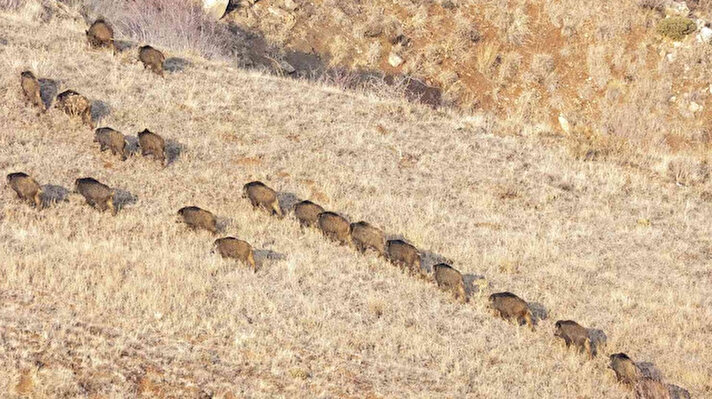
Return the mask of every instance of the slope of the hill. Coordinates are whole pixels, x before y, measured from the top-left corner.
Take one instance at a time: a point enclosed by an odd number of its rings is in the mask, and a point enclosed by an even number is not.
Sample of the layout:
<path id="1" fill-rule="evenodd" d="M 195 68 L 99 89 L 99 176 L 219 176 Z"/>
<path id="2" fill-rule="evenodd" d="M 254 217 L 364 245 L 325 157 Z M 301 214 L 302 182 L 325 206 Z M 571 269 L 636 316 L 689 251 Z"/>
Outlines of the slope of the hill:
<path id="1" fill-rule="evenodd" d="M 232 1 L 240 4 L 226 19 L 265 38 L 266 43 L 283 50 L 278 54 L 299 69 L 312 66 L 315 56 L 328 66 L 413 76 L 442 89 L 443 101 L 463 107 L 491 112 L 501 119 L 502 130 L 520 132 L 523 123 L 533 125 L 527 130 L 533 133 L 559 131 L 558 115 L 565 115 L 575 133 L 591 133 L 600 137 L 621 139 L 649 152 L 692 153 L 700 159 L 707 159 L 711 116 L 709 71 L 712 55 L 710 42 L 695 38 L 712 20 L 712 3 L 708 1 L 640 0 L 601 1 L 591 0 L 376 0 L 350 1 L 326 0 L 261 0 L 257 1 Z M 686 18 L 694 28 L 673 40 L 660 33 L 663 22 L 668 17 Z"/>
<path id="2" fill-rule="evenodd" d="M 83 26 L 67 20 L 38 21 L 8 13 L 0 15 L 0 175 L 22 170 L 34 176 L 54 198 L 67 198 L 39 212 L 20 202 L 6 185 L 0 192 L 0 391 L 37 397 L 127 397 L 139 392 L 152 396 L 293 397 L 505 397 L 624 398 L 632 394 L 616 382 L 603 354 L 624 351 L 639 361 L 655 362 L 668 382 L 685 387 L 696 397 L 711 396 L 712 350 L 709 345 L 712 302 L 710 207 L 700 192 L 609 163 L 575 161 L 564 151 L 526 138 L 499 135 L 484 122 L 409 104 L 254 74 L 195 59 L 174 63 L 185 66 L 161 79 L 135 63 L 135 49 L 116 55 L 87 49 Z M 410 278 L 383 260 L 331 244 L 314 231 L 302 231 L 290 217 L 280 220 L 253 210 L 240 194 L 243 183 L 258 178 L 290 197 L 310 198 L 355 220 L 365 219 L 394 235 L 403 235 L 427 253 L 428 267 L 441 255 L 469 277 L 485 276 L 491 285 L 465 305 L 458 305 L 428 282 Z M 99 126 L 111 126 L 130 136 L 147 127 L 169 139 L 174 161 L 166 168 L 136 154 L 124 162 L 97 150 L 91 130 L 54 109 L 39 116 L 20 99 L 19 73 L 27 67 L 62 90 L 72 88 L 95 100 Z M 263 267 L 255 274 L 209 253 L 213 237 L 175 224 L 177 208 L 195 204 L 217 213 L 225 235 L 236 235 L 254 244 Z M 484 307 L 485 294 L 509 289 L 549 312 L 534 333 L 492 317 Z M 593 362 L 569 350 L 552 337 L 553 322 L 566 317 L 606 332 L 609 344 Z M 92 176 L 118 189 L 124 205 L 116 217 L 97 212 L 69 192 L 75 178 Z"/>

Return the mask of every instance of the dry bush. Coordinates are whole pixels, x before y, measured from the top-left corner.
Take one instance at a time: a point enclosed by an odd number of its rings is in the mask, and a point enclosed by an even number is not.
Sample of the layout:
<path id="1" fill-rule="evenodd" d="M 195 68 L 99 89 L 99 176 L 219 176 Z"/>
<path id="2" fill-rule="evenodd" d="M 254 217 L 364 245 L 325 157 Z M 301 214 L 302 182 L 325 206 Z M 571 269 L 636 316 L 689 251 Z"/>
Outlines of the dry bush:
<path id="1" fill-rule="evenodd" d="M 695 22 L 689 18 L 680 16 L 674 16 L 661 20 L 656 27 L 656 31 L 660 34 L 673 40 L 678 41 L 683 39 L 688 35 L 696 31 L 696 27 Z"/>
<path id="2" fill-rule="evenodd" d="M 227 59 L 234 56 L 241 43 L 239 37 L 230 33 L 226 25 L 215 22 L 205 16 L 199 3 L 190 1 L 152 0 L 118 1 L 110 0 L 87 0 L 85 5 L 91 19 L 102 16 L 112 23 L 117 37 L 121 39 L 129 39 L 144 44 L 149 44 L 155 47 L 196 54 L 210 59 L 217 58 Z"/>

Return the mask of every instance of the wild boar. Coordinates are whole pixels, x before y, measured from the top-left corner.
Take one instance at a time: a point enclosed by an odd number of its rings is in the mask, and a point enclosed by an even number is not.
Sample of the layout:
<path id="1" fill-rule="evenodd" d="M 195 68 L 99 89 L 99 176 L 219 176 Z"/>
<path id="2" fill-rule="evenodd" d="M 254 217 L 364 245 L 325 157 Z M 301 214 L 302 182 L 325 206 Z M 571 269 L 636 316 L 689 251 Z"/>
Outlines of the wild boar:
<path id="1" fill-rule="evenodd" d="M 510 320 L 514 319 L 517 323 L 522 324 L 523 322 L 530 326 L 531 329 L 534 330 L 533 317 L 528 305 L 527 302 L 515 295 L 509 292 L 502 292 L 490 295 L 489 300 L 489 307 L 499 314 L 499 316 L 505 319 Z"/>
<path id="2" fill-rule="evenodd" d="M 95 129 L 95 135 L 94 142 L 99 143 L 101 152 L 106 151 L 107 149 L 111 150 L 113 155 L 120 155 L 122 161 L 126 160 L 126 143 L 124 135 L 118 131 L 108 127 Z"/>
<path id="3" fill-rule="evenodd" d="M 114 49 L 114 33 L 112 27 L 103 19 L 97 19 L 85 33 L 91 46 L 95 48 L 101 48 L 101 47 Z"/>
<path id="4" fill-rule="evenodd" d="M 267 210 L 280 217 L 284 216 L 278 201 L 277 194 L 274 190 L 270 188 L 263 183 L 258 181 L 254 181 L 248 183 L 243 186 L 243 198 L 248 198 L 250 201 L 253 207 L 260 207 Z"/>
<path id="5" fill-rule="evenodd" d="M 257 269 L 254 257 L 254 252 L 252 246 L 245 241 L 232 237 L 225 237 L 215 240 L 214 245 L 219 254 L 224 258 L 228 258 L 237 259 L 248 265 L 255 273 Z"/>
<path id="6" fill-rule="evenodd" d="M 352 223 L 350 226 L 351 239 L 358 251 L 363 253 L 368 249 L 372 249 L 380 256 L 385 256 L 385 235 L 381 230 L 364 221 L 361 221 L 356 223 Z"/>
<path id="7" fill-rule="evenodd" d="M 318 220 L 318 215 L 325 211 L 324 208 L 308 200 L 304 200 L 296 204 L 294 210 L 295 215 L 299 222 L 301 226 L 315 226 Z"/>
<path id="8" fill-rule="evenodd" d="M 333 212 L 327 212 L 323 212 L 318 215 L 318 227 L 326 237 L 334 241 L 336 241 L 342 244 L 348 244 L 349 240 L 349 234 L 350 226 L 347 220 L 343 217 Z"/>
<path id="9" fill-rule="evenodd" d="M 19 199 L 32 203 L 36 208 L 40 209 L 42 206 L 42 202 L 41 198 L 42 194 L 42 190 L 39 184 L 31 177 L 25 173 L 21 172 L 7 174 L 7 181 L 9 185 L 16 193 Z"/>
<path id="10" fill-rule="evenodd" d="M 434 277 L 437 284 L 441 289 L 452 292 L 456 300 L 462 303 L 467 303 L 467 296 L 463 277 L 461 273 L 448 264 L 442 263 L 433 266 Z"/>
<path id="11" fill-rule="evenodd" d="M 92 106 L 90 101 L 87 98 L 73 90 L 66 90 L 58 95 L 55 107 L 61 110 L 70 116 L 79 116 L 82 118 L 82 122 L 88 125 L 93 129 L 94 127 L 91 114 L 92 110 Z"/>
<path id="12" fill-rule="evenodd" d="M 418 275 L 422 274 L 421 269 L 421 256 L 418 250 L 412 245 L 402 240 L 396 239 L 398 240 L 389 240 L 386 244 L 386 253 L 388 258 L 392 263 L 406 268 L 410 273 Z"/>
<path id="13" fill-rule="evenodd" d="M 560 320 L 555 323 L 555 329 L 554 336 L 561 338 L 564 340 L 567 347 L 573 344 L 577 346 L 581 350 L 586 352 L 590 358 L 594 357 L 591 340 L 587 329 L 583 327 L 576 322 L 571 320 Z"/>
<path id="14" fill-rule="evenodd" d="M 210 212 L 195 206 L 190 206 L 179 209 L 178 213 L 189 228 L 194 229 L 192 230 L 202 229 L 206 230 L 214 234 L 217 233 L 217 218 Z"/>
<path id="15" fill-rule="evenodd" d="M 26 101 L 37 107 L 39 107 L 41 111 L 46 111 L 45 107 L 41 97 L 40 85 L 38 80 L 35 76 L 31 71 L 23 71 L 21 74 L 21 87 L 25 97 Z"/>
<path id="16" fill-rule="evenodd" d="M 617 380 L 625 384 L 633 385 L 638 381 L 640 374 L 638 368 L 630 357 L 624 353 L 617 353 L 609 356 L 610 362 L 609 367 L 615 372 Z"/>
<path id="17" fill-rule="evenodd" d="M 149 68 L 155 73 L 163 77 L 164 76 L 163 67 L 165 57 L 162 52 L 148 45 L 139 48 L 139 59 L 143 64 L 145 68 Z"/>
<path id="18" fill-rule="evenodd" d="M 117 210 L 114 201 L 114 190 L 93 178 L 89 177 L 87 178 L 80 178 L 75 180 L 75 191 L 81 194 L 89 205 L 103 212 L 108 209 L 111 211 L 112 215 L 116 215 Z"/>
<path id="19" fill-rule="evenodd" d="M 142 155 L 144 156 L 148 155 L 152 155 L 155 159 L 160 161 L 164 166 L 166 161 L 165 150 L 165 142 L 163 138 L 157 134 L 151 132 L 145 128 L 142 132 L 138 133 L 138 140 Z"/>

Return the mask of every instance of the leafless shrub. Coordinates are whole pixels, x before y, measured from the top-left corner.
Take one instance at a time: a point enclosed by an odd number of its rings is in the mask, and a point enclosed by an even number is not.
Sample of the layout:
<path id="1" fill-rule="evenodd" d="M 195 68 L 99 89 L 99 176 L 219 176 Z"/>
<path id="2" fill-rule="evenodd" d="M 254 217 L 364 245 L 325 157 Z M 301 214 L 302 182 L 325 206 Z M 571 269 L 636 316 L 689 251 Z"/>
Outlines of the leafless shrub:
<path id="1" fill-rule="evenodd" d="M 19 8 L 24 5 L 25 5 L 26 1 L 27 0 L 0 0 L 0 10 L 15 10 Z"/>

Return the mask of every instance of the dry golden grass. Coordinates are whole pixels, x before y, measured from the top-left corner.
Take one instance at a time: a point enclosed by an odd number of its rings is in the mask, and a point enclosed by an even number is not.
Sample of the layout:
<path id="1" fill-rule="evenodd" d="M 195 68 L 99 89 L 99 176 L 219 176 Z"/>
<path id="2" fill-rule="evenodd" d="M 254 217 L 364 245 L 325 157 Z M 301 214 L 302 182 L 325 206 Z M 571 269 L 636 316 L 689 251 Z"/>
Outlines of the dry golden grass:
<path id="1" fill-rule="evenodd" d="M 13 396 L 30 390 L 33 397 L 128 397 L 137 395 L 195 397 L 203 393 L 226 397 L 539 397 L 630 398 L 632 393 L 616 383 L 603 355 L 590 362 L 552 338 L 554 321 L 569 318 L 609 334 L 605 353 L 624 351 L 636 360 L 655 362 L 669 382 L 688 388 L 694 397 L 712 396 L 710 332 L 712 301 L 710 205 L 703 186 L 682 186 L 639 169 L 605 161 L 585 162 L 574 159 L 565 148 L 537 136 L 501 135 L 491 116 L 465 116 L 324 86 L 265 76 L 194 58 L 183 71 L 167 73 L 164 80 L 143 69 L 132 50 L 118 55 L 88 50 L 82 24 L 56 19 L 44 23 L 25 14 L 0 14 L 0 99 L 0 174 L 24 170 L 41 182 L 69 189 L 76 177 L 92 176 L 137 198 L 114 217 L 92 210 L 75 195 L 39 212 L 20 202 L 5 185 L 0 192 L 0 391 Z M 462 307 L 430 282 L 410 278 L 382 260 L 328 242 L 313 230 L 302 231 L 290 216 L 282 221 L 255 210 L 240 196 L 243 183 L 257 178 L 283 193 L 291 193 L 407 238 L 424 251 L 444 256 L 467 276 L 486 276 L 491 285 Z M 151 159 L 134 156 L 125 162 L 99 151 L 88 128 L 54 110 L 40 117 L 20 99 L 19 74 L 25 68 L 103 103 L 110 112 L 98 122 L 132 136 L 145 127 L 180 145 L 180 156 L 164 170 Z M 263 266 L 256 274 L 209 251 L 214 237 L 175 223 L 178 208 L 194 204 L 217 214 L 224 232 L 252 243 Z M 490 316 L 483 305 L 486 294 L 507 289 L 550 310 L 533 333 Z"/>

